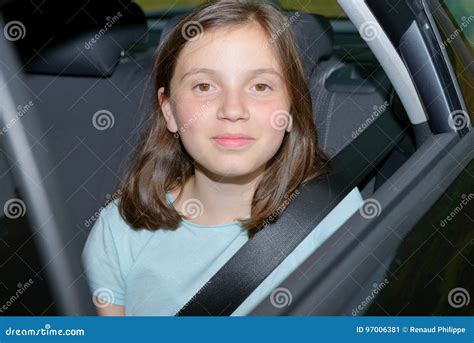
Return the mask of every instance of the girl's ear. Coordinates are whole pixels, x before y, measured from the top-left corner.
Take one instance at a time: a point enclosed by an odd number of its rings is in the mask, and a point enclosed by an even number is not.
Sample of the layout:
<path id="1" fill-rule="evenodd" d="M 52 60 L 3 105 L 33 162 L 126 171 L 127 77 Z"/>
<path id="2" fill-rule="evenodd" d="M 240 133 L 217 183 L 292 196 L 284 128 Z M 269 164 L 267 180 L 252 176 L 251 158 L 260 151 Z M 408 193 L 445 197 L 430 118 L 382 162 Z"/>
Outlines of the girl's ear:
<path id="1" fill-rule="evenodd" d="M 291 113 L 289 116 L 289 120 L 286 130 L 286 132 L 290 132 L 292 129 L 293 119 Z"/>
<path id="2" fill-rule="evenodd" d="M 164 87 L 160 87 L 158 90 L 157 94 L 160 107 L 165 119 L 167 124 L 167 128 L 170 132 L 175 133 L 178 131 L 178 126 L 174 117 L 171 104 L 171 100 L 167 97 L 165 96 L 164 91 Z"/>

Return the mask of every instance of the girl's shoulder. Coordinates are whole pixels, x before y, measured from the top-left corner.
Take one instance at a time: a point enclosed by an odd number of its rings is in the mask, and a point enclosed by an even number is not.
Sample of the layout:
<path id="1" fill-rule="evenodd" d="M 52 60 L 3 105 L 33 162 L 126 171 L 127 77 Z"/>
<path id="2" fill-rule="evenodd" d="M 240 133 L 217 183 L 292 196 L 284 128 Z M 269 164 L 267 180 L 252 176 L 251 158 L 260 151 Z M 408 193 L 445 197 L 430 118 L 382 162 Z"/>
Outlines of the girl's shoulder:
<path id="1" fill-rule="evenodd" d="M 121 215 L 119 209 L 120 198 L 116 198 L 105 205 L 101 210 L 97 220 L 90 234 L 96 234 L 106 235 L 113 239 L 116 245 L 121 246 L 126 246 L 135 245 L 141 241 L 145 241 L 153 236 L 154 232 L 148 230 L 132 228 Z"/>

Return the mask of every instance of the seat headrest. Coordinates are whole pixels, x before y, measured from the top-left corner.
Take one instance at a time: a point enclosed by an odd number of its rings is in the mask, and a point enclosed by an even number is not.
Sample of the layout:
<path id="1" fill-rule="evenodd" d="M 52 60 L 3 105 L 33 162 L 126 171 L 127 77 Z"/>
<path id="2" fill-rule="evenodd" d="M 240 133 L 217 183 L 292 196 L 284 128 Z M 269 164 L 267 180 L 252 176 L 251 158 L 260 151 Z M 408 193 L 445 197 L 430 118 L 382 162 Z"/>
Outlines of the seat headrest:
<path id="1" fill-rule="evenodd" d="M 291 25 L 295 41 L 298 48 L 299 55 L 306 75 L 308 79 L 317 62 L 323 59 L 330 57 L 333 51 L 333 30 L 329 21 L 324 16 L 295 12 L 283 12 Z"/>
<path id="2" fill-rule="evenodd" d="M 31 1 L 20 0 L 7 5 L 4 14 L 7 22 L 15 20 L 20 22 L 24 28 L 24 37 L 15 41 L 27 72 L 36 73 L 102 77 L 111 75 L 120 59 L 122 52 L 128 49 L 145 38 L 147 33 L 146 18 L 139 6 L 129 1 L 105 0 L 98 1 L 76 2 L 48 0 L 38 7 Z"/>
<path id="3" fill-rule="evenodd" d="M 306 75 L 309 78 L 314 67 L 319 60 L 330 57 L 333 51 L 333 30 L 331 24 L 325 17 L 318 15 L 314 15 L 306 13 L 290 12 L 281 12 L 284 14 L 292 28 L 294 37 L 298 50 L 299 55 Z M 185 15 L 181 14 L 171 18 L 164 24 L 160 38 L 160 42 L 163 41 L 164 37 L 172 30 Z"/>

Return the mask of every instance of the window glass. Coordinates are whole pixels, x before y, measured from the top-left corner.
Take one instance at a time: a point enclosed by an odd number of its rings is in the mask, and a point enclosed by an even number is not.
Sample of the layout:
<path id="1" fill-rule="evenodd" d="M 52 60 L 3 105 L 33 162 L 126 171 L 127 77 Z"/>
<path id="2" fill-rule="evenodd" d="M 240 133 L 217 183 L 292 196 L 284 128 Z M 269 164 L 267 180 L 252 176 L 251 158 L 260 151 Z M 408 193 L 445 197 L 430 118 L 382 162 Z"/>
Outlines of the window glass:
<path id="1" fill-rule="evenodd" d="M 446 50 L 455 73 L 469 113 L 471 124 L 474 122 L 474 21 L 474 1 L 470 0 L 428 0 L 429 6 L 441 36 L 442 42 L 442 48 Z"/>
<path id="2" fill-rule="evenodd" d="M 364 315 L 425 315 L 454 315 L 461 316 L 474 315 L 474 244 L 474 159 L 468 165 L 406 237 L 402 238 L 394 235 L 392 239 L 399 240 L 398 250 L 391 263 L 384 282 L 377 284 L 367 300 L 373 300 Z"/>

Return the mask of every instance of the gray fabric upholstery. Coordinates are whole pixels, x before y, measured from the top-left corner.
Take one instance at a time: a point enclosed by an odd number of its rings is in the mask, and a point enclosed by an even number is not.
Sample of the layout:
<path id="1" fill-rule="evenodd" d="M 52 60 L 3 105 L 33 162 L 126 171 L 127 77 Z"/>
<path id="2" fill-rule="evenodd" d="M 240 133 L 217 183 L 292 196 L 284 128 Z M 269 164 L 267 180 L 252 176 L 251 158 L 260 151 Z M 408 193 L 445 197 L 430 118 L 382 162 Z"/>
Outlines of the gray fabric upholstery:
<path id="1" fill-rule="evenodd" d="M 75 13 L 71 13 L 60 4 L 55 1 L 50 1 L 41 7 L 41 11 L 34 11 L 35 3 L 20 0 L 7 7 L 4 13 L 8 21 L 15 20 L 22 22 L 27 33 L 24 38 L 16 41 L 22 57 L 26 64 L 26 70 L 35 73 L 87 76 L 110 76 L 113 72 L 123 51 L 127 49 L 141 39 L 146 38 L 146 20 L 144 14 L 136 4 L 124 1 L 124 5 L 109 0 L 96 2 L 88 2 Z"/>
<path id="2" fill-rule="evenodd" d="M 49 177 L 54 177 L 60 185 L 64 202 L 74 216 L 74 222 L 79 228 L 84 228 L 84 222 L 103 205 L 107 194 L 112 194 L 120 180 L 124 162 L 135 144 L 136 132 L 142 127 L 141 123 L 146 116 L 152 91 L 149 87 L 152 52 L 130 56 L 124 56 L 116 68 L 115 72 L 108 78 L 99 78 L 43 75 L 27 73 L 25 79 L 31 92 L 31 97 L 41 117 L 45 132 L 43 139 L 50 143 L 49 153 L 55 164 L 55 168 Z M 93 118 L 97 112 L 96 122 Z M 102 130 L 96 127 L 102 128 L 111 126 Z"/>
<path id="3" fill-rule="evenodd" d="M 328 20 L 322 16 L 305 13 L 291 12 L 284 12 L 284 14 L 288 19 L 291 24 L 292 30 L 298 49 L 299 56 L 304 68 L 305 74 L 308 80 L 312 72 L 318 61 L 325 59 L 331 56 L 333 49 L 333 30 Z"/>
<path id="4" fill-rule="evenodd" d="M 379 116 L 378 112 L 388 106 L 383 106 L 389 97 L 387 84 L 378 80 L 384 78 L 381 69 L 376 76 L 360 79 L 356 83 L 352 80 L 338 79 L 331 80 L 333 84 L 341 83 L 341 87 L 335 87 L 345 91 L 329 91 L 326 86 L 327 81 L 339 70 L 346 68 L 353 68 L 336 59 L 331 59 L 318 64 L 311 77 L 309 85 L 313 104 L 313 116 L 315 120 L 318 134 L 318 142 L 331 158 L 335 155 L 354 139 L 358 135 L 357 130 L 370 123 Z"/>

